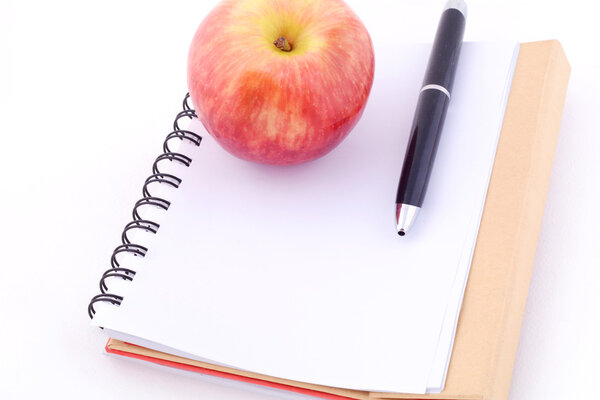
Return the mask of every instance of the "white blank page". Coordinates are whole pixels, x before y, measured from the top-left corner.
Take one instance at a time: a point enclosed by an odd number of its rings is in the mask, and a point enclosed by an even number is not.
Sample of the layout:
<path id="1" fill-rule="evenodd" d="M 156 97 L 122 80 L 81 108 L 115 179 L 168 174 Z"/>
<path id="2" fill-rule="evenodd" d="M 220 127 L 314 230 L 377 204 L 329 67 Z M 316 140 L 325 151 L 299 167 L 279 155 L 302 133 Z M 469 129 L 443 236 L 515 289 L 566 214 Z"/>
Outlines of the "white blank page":
<path id="1" fill-rule="evenodd" d="M 204 137 L 201 147 L 192 150 L 193 165 L 182 174 L 183 181 L 154 241 L 120 307 L 100 307 L 93 323 L 107 328 L 114 336 L 173 353 L 287 379 L 355 389 L 415 393 L 425 393 L 446 313 L 458 270 L 466 273 L 474 242 L 502 120 L 507 83 L 515 44 L 464 44 L 452 99 L 425 203 L 412 231 L 401 239 L 395 232 L 394 203 L 397 182 L 429 48 L 424 46 L 377 49 L 375 82 L 364 116 L 349 137 L 331 153 L 319 160 L 295 167 L 260 166 L 237 159 L 222 150 L 201 127 L 196 127 Z M 468 76 L 462 74 L 462 64 L 470 64 Z"/>
<path id="2" fill-rule="evenodd" d="M 448 303 L 436 354 L 429 377 L 427 393 L 440 393 L 444 387 L 457 324 L 474 249 L 475 243 L 468 237 L 464 244 L 463 255 L 466 259 L 461 261 L 457 270 L 455 280 Z M 500 103 L 501 115 L 504 115 L 519 51 L 519 43 L 489 43 L 479 46 L 478 51 L 479 63 L 461 64 L 461 75 L 468 77 L 477 74 L 477 70 L 487 70 L 494 67 L 490 63 L 496 62 L 494 54 L 498 52 L 504 52 L 507 47 L 513 49 L 512 59 L 503 60 L 504 67 L 508 67 L 506 71 L 504 98 Z M 480 203 L 478 212 L 473 215 L 473 223 L 479 225 L 483 211 L 483 203 Z M 481 101 L 476 108 L 472 109 L 473 113 L 482 112 L 482 107 L 489 107 L 488 101 Z M 455 92 L 454 97 L 459 99 L 470 93 Z M 480 94 L 480 99 L 484 96 L 492 96 L 497 95 L 496 90 L 486 94 Z M 489 175 L 483 177 L 488 185 L 493 165 L 490 165 Z M 497 128 L 496 134 L 500 135 L 501 123 Z M 495 151 L 498 143 L 493 141 L 492 145 Z"/>

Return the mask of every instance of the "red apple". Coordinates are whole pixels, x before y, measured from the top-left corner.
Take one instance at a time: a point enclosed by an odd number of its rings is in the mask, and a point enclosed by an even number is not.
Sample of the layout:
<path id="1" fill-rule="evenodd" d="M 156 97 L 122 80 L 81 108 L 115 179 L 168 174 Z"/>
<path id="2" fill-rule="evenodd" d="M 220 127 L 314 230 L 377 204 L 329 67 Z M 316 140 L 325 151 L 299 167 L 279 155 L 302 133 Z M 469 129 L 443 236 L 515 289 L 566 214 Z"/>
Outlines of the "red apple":
<path id="1" fill-rule="evenodd" d="M 280 165 L 296 164 L 315 159 L 329 152 L 343 140 L 361 117 L 372 86 L 374 71 L 374 54 L 370 36 L 361 21 L 343 0 L 223 0 L 201 23 L 192 41 L 188 64 L 188 88 L 199 118 L 209 133 L 229 152 L 241 158 L 262 163 Z"/>

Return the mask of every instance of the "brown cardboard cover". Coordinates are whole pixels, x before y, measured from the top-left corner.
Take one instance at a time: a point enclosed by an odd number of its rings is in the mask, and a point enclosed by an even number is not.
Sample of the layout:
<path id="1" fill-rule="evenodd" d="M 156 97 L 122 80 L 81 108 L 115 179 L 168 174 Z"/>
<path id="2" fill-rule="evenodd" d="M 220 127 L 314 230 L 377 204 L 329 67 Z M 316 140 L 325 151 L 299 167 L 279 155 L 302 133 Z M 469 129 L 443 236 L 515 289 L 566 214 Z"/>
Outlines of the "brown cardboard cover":
<path id="1" fill-rule="evenodd" d="M 158 352 L 111 339 L 106 348 L 212 369 L 361 400 L 380 399 L 469 399 L 496 400 L 507 399 L 520 330 L 537 243 L 570 70 L 566 57 L 558 41 L 553 40 L 522 44 L 517 63 L 471 268 L 457 329 L 451 361 L 444 391 L 438 394 L 416 395 L 357 391 L 309 384 L 266 376 L 213 365 Z"/>

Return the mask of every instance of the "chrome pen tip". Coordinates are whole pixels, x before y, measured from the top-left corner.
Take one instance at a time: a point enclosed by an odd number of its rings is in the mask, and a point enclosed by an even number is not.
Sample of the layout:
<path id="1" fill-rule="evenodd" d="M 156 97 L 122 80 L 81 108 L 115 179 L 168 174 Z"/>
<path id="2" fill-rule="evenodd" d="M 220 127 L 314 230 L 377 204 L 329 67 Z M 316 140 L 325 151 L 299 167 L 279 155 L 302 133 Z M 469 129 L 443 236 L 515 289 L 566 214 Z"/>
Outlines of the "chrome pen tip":
<path id="1" fill-rule="evenodd" d="M 411 227 L 421 207 L 405 204 L 396 204 L 396 219 L 397 231 L 399 236 L 405 236 L 408 231 Z"/>

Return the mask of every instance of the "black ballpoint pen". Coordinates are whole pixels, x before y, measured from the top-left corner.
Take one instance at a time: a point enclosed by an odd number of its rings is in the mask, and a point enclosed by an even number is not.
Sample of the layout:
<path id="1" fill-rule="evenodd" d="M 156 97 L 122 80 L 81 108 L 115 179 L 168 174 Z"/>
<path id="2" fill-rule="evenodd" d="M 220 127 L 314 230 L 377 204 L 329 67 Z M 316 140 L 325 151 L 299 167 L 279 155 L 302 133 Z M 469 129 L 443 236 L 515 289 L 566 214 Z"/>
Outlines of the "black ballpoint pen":
<path id="1" fill-rule="evenodd" d="M 398 234 L 403 237 L 412 225 L 423 203 L 434 161 L 450 98 L 464 33 L 467 10 L 465 2 L 461 0 L 449 0 L 442 13 L 429 59 L 417 105 L 399 182 L 396 200 L 396 220 Z"/>

